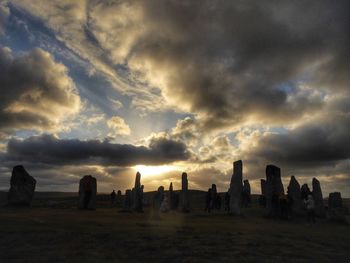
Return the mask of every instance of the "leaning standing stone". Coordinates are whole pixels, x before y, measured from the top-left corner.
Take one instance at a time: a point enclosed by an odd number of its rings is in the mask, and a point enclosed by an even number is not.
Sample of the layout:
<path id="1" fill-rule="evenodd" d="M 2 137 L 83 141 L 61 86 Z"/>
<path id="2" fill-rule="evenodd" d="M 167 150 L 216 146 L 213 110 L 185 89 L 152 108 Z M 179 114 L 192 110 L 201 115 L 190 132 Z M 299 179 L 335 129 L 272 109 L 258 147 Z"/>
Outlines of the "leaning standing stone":
<path id="1" fill-rule="evenodd" d="M 313 178 L 312 183 L 312 190 L 313 188 L 312 194 L 314 199 L 315 205 L 315 214 L 320 217 L 324 217 L 326 216 L 324 204 L 322 192 L 321 188 L 320 183 L 316 178 Z"/>
<path id="2" fill-rule="evenodd" d="M 32 176 L 30 176 L 23 166 L 19 165 L 13 168 L 12 173 L 10 184 L 10 189 L 8 195 L 8 203 L 11 205 L 30 206 L 35 191 L 36 181 Z"/>
<path id="3" fill-rule="evenodd" d="M 95 210 L 96 208 L 96 201 L 97 187 L 96 178 L 95 178 L 90 175 L 86 175 L 80 180 L 79 187 L 79 199 L 78 208 L 80 209 L 84 209 Z"/>
<path id="4" fill-rule="evenodd" d="M 242 187 L 243 189 L 242 182 L 242 161 L 240 160 L 233 163 L 233 174 L 231 178 L 230 189 L 229 188 L 230 201 L 229 212 L 230 214 L 239 215 L 241 214 L 241 205 Z"/>

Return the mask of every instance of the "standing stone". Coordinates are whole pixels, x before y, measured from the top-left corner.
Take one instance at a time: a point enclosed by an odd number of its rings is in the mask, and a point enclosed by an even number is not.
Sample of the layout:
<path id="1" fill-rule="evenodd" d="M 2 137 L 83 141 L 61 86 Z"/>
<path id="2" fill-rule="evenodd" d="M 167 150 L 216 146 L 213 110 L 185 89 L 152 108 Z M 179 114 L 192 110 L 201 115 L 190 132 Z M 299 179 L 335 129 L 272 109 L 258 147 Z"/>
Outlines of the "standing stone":
<path id="1" fill-rule="evenodd" d="M 281 171 L 279 167 L 272 165 L 267 165 L 266 170 L 266 201 L 267 215 L 270 216 L 277 216 L 279 211 L 279 197 L 284 194 L 284 188 L 281 179 Z"/>
<path id="2" fill-rule="evenodd" d="M 250 204 L 251 200 L 251 189 L 250 185 L 249 180 L 244 180 L 243 183 L 242 198 L 242 202 L 245 207 L 246 207 Z"/>
<path id="3" fill-rule="evenodd" d="M 131 212 L 132 208 L 132 191 L 131 189 L 127 189 L 125 193 L 125 199 L 124 197 L 123 207 L 122 211 L 125 212 Z"/>
<path id="4" fill-rule="evenodd" d="M 313 178 L 312 183 L 312 190 L 313 188 L 312 194 L 314 199 L 315 205 L 315 212 L 316 216 L 323 217 L 327 216 L 326 215 L 323 198 L 322 192 L 321 188 L 320 183 L 316 178 Z"/>
<path id="5" fill-rule="evenodd" d="M 242 161 L 240 160 L 233 163 L 233 174 L 231 178 L 230 189 L 229 188 L 230 201 L 229 212 L 230 214 L 239 215 L 241 214 L 241 206 L 242 188 L 243 190 L 242 181 Z"/>
<path id="6" fill-rule="evenodd" d="M 311 192 L 307 184 L 303 184 L 301 188 L 301 196 L 302 200 L 305 200 L 303 201 L 307 200 L 308 196 L 312 193 Z"/>
<path id="7" fill-rule="evenodd" d="M 86 175 L 80 180 L 79 187 L 79 199 L 78 208 L 80 209 L 84 209 L 95 210 L 96 208 L 96 201 L 97 187 L 96 178 L 95 178 L 90 175 Z"/>
<path id="8" fill-rule="evenodd" d="M 173 186 L 172 181 L 169 186 L 168 194 L 169 200 L 168 199 L 169 203 L 169 207 L 171 211 L 173 209 L 174 195 Z"/>
<path id="9" fill-rule="evenodd" d="M 259 203 L 261 206 L 266 207 L 266 181 L 265 179 L 261 179 L 261 194 L 259 198 Z"/>
<path id="10" fill-rule="evenodd" d="M 341 194 L 340 192 L 329 193 L 328 206 L 328 216 L 330 221 L 342 223 L 346 223 L 345 211 L 344 211 L 342 199 Z"/>
<path id="11" fill-rule="evenodd" d="M 11 205 L 30 206 L 35 191 L 36 181 L 32 176 L 30 176 L 23 166 L 19 165 L 13 168 L 10 183 L 10 187 L 8 195 L 8 203 Z"/>
<path id="12" fill-rule="evenodd" d="M 133 207 L 136 212 L 143 212 L 143 186 L 141 186 L 141 175 L 138 171 L 136 174 L 135 180 L 135 184 L 134 187 L 132 191 L 133 197 Z"/>
<path id="13" fill-rule="evenodd" d="M 211 209 L 216 209 L 217 207 L 217 189 L 216 184 L 212 184 L 211 191 L 210 201 L 210 205 Z"/>
<path id="14" fill-rule="evenodd" d="M 294 176 L 291 176 L 291 178 L 287 189 L 287 193 L 289 202 L 291 205 L 292 212 L 296 214 L 301 214 L 302 210 L 302 206 L 301 193 L 300 185 Z"/>
<path id="15" fill-rule="evenodd" d="M 188 185 L 187 173 L 183 172 L 185 173 L 182 173 L 182 188 L 181 192 L 182 210 L 184 212 L 189 212 L 190 210 L 189 200 Z"/>

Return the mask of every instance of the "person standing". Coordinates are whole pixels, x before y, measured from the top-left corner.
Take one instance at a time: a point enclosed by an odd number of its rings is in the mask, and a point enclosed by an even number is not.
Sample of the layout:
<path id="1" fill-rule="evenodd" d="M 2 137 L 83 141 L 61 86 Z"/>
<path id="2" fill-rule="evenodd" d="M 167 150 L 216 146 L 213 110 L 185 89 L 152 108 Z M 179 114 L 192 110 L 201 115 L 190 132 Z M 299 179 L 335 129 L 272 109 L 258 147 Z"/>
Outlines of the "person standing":
<path id="1" fill-rule="evenodd" d="M 315 205 L 313 197 L 311 194 L 309 194 L 306 201 L 305 202 L 307 213 L 307 218 L 308 222 L 315 223 L 316 223 L 315 216 Z"/>
<path id="2" fill-rule="evenodd" d="M 111 205 L 113 206 L 115 204 L 116 194 L 114 189 L 110 195 L 111 199 Z"/>

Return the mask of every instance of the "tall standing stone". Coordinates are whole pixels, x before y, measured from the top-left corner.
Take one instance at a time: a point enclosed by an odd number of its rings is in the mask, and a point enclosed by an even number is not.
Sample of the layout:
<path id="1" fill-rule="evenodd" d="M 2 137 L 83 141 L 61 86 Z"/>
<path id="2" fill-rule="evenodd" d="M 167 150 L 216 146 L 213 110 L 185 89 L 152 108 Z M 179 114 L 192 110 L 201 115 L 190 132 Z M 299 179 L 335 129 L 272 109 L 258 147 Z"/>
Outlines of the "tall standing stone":
<path id="1" fill-rule="evenodd" d="M 284 194 L 284 188 L 281 179 L 281 171 L 279 167 L 272 165 L 267 165 L 266 170 L 266 202 L 267 214 L 270 216 L 275 216 L 278 214 L 279 206 L 279 197 Z"/>
<path id="2" fill-rule="evenodd" d="M 230 201 L 229 212 L 230 214 L 239 215 L 241 214 L 241 202 L 243 185 L 242 184 L 242 175 L 243 177 L 242 171 L 243 165 L 241 160 L 240 160 L 233 163 L 233 174 L 231 178 L 230 189 L 229 188 Z"/>
<path id="3" fill-rule="evenodd" d="M 217 207 L 217 198 L 218 200 L 217 189 L 216 184 L 212 184 L 211 191 L 211 204 L 210 204 L 212 209 L 216 209 Z"/>
<path id="4" fill-rule="evenodd" d="M 136 174 L 135 180 L 135 184 L 134 187 L 132 191 L 133 199 L 133 207 L 136 212 L 143 212 L 143 186 L 141 186 L 141 175 L 138 171 Z"/>
<path id="5" fill-rule="evenodd" d="M 341 194 L 340 192 L 329 193 L 328 206 L 328 216 L 330 221 L 342 223 L 346 223 L 346 219 L 344 210 L 343 205 Z"/>
<path id="6" fill-rule="evenodd" d="M 287 193 L 289 201 L 292 206 L 292 212 L 296 214 L 300 214 L 302 211 L 302 207 L 301 192 L 300 185 L 294 176 L 291 176 L 291 178 L 287 189 Z"/>
<path id="7" fill-rule="evenodd" d="M 95 210 L 96 208 L 96 203 L 97 185 L 96 178 L 95 178 L 90 175 L 86 175 L 80 180 L 79 187 L 79 199 L 78 208 L 80 209 L 84 209 Z"/>
<path id="8" fill-rule="evenodd" d="M 13 168 L 10 183 L 10 187 L 8 195 L 8 202 L 10 205 L 29 206 L 31 205 L 31 202 L 35 192 L 36 180 L 25 170 L 23 166 L 19 165 Z"/>
<path id="9" fill-rule="evenodd" d="M 266 207 L 266 181 L 265 179 L 261 179 L 260 181 L 261 185 L 260 183 L 261 189 L 261 194 L 259 198 L 259 204 L 264 207 Z"/>
<path id="10" fill-rule="evenodd" d="M 315 214 L 320 217 L 325 217 L 326 215 L 326 213 L 324 205 L 323 197 L 321 188 L 320 183 L 316 178 L 313 178 L 312 183 L 312 190 L 313 188 L 312 194 L 314 199 L 315 205 Z"/>
<path id="11" fill-rule="evenodd" d="M 181 197 L 182 211 L 185 212 L 189 212 L 190 210 L 189 200 L 188 185 L 187 173 L 183 172 L 185 173 L 182 173 L 182 184 Z"/>
<path id="12" fill-rule="evenodd" d="M 246 207 L 250 204 L 251 200 L 251 189 L 250 185 L 249 180 L 248 181 L 247 179 L 243 181 L 242 199 L 242 202 L 245 207 Z"/>

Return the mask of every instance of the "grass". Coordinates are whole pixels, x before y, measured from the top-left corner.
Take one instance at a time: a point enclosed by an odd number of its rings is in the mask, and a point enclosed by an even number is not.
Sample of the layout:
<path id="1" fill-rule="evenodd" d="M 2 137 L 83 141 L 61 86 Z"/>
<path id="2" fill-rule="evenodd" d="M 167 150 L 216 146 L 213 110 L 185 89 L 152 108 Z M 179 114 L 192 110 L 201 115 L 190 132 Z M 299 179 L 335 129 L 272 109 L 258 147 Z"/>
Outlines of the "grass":
<path id="1" fill-rule="evenodd" d="M 0 262 L 147 262 L 303 262 L 349 262 L 350 256 L 350 227 L 346 225 L 337 225 L 328 223 L 324 220 L 318 220 L 317 224 L 310 226 L 302 218 L 291 222 L 267 219 L 263 218 L 263 210 L 255 206 L 244 210 L 245 217 L 232 217 L 223 213 L 209 214 L 203 213 L 201 209 L 194 209 L 190 214 L 174 213 L 162 214 L 160 219 L 154 219 L 151 212 L 147 208 L 144 214 L 128 213 L 120 213 L 117 208 L 110 208 L 108 200 L 99 202 L 99 208 L 95 211 L 79 211 L 73 205 L 51 208 L 44 205 L 42 201 L 38 202 L 31 208 L 12 208 L 4 207 L 0 208 Z M 64 199 L 64 204 L 74 199 Z"/>

